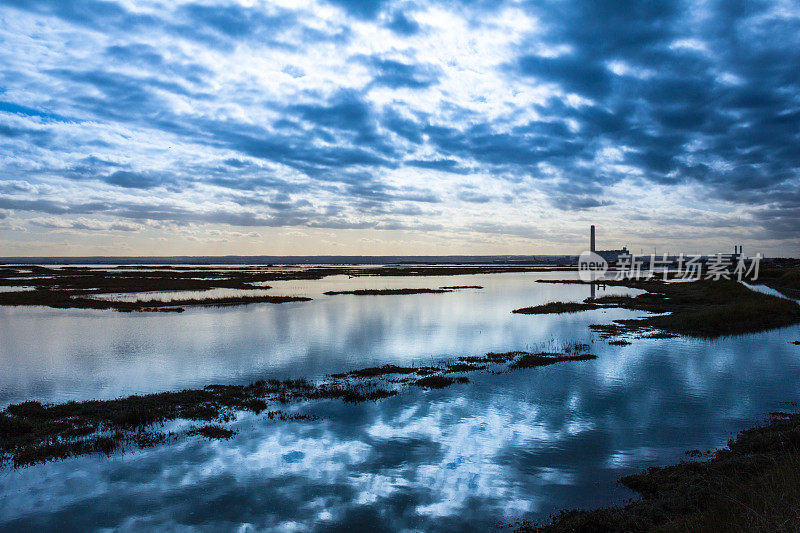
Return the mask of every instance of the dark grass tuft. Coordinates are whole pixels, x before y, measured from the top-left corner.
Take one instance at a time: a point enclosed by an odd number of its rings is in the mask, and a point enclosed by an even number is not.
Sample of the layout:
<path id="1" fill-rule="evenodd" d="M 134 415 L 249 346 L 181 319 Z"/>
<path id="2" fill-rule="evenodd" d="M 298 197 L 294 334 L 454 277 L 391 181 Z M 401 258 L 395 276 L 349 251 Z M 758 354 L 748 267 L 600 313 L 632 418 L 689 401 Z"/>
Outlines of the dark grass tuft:
<path id="1" fill-rule="evenodd" d="M 469 379 L 465 377 L 461 377 L 455 378 L 436 375 L 426 376 L 413 382 L 413 385 L 431 389 L 439 389 L 458 383 L 468 383 Z"/>
<path id="2" fill-rule="evenodd" d="M 187 432 L 187 434 L 191 436 L 196 435 L 204 437 L 208 439 L 231 439 L 237 432 L 218 425 L 205 425 Z"/>
<path id="3" fill-rule="evenodd" d="M 597 309 L 608 306 L 599 305 L 594 303 L 580 302 L 551 302 L 540 305 L 522 308 L 511 311 L 517 314 L 553 314 L 570 313 Z"/>
<path id="4" fill-rule="evenodd" d="M 484 365 L 477 364 L 466 362 L 460 362 L 456 363 L 450 363 L 446 365 L 445 372 L 451 373 L 456 372 L 467 372 L 481 370 L 487 367 Z"/>
<path id="5" fill-rule="evenodd" d="M 417 372 L 420 369 L 412 367 L 403 367 L 391 364 L 387 364 L 379 367 L 372 367 L 356 370 L 346 373 L 333 374 L 332 377 L 336 378 L 353 377 L 374 377 L 392 374 L 409 374 Z"/>
<path id="6" fill-rule="evenodd" d="M 15 417 L 11 417 L 3 413 L 0 413 L 0 439 L 9 440 L 14 438 L 23 437 L 32 433 L 34 429 L 34 426 L 26 420 Z"/>
<path id="7" fill-rule="evenodd" d="M 510 365 L 511 369 L 530 368 L 541 366 L 545 366 L 565 361 L 583 361 L 596 359 L 596 356 L 591 354 L 566 355 L 558 353 L 549 353 L 542 352 L 538 353 L 525 353 L 517 360 Z"/>
<path id="8" fill-rule="evenodd" d="M 417 289 L 407 288 L 405 289 L 362 289 L 346 291 L 328 291 L 323 294 L 328 295 L 400 295 L 423 294 L 434 294 L 452 292 L 447 289 L 437 289 L 421 288 Z"/>

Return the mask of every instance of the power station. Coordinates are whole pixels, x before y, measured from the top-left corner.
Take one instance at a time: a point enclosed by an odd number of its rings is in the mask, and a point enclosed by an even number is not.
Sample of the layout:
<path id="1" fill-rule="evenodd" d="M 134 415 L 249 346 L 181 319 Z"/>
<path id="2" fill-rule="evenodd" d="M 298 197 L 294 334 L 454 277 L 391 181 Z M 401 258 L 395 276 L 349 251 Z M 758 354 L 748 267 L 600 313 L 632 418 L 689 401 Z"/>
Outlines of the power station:
<path id="1" fill-rule="evenodd" d="M 618 262 L 620 256 L 630 255 L 630 253 L 624 245 L 622 249 L 614 250 L 596 250 L 596 232 L 595 225 L 590 225 L 590 251 L 602 257 L 607 263 L 612 264 Z"/>

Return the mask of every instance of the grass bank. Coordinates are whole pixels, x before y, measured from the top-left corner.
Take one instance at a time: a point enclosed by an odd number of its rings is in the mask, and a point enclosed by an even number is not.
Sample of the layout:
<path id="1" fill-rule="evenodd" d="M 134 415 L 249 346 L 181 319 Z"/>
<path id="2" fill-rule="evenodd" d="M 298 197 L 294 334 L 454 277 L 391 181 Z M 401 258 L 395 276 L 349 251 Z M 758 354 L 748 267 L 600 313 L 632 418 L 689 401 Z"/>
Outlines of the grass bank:
<path id="1" fill-rule="evenodd" d="M 621 478 L 620 482 L 641 495 L 639 499 L 627 505 L 591 510 L 574 510 L 562 512 L 546 524 L 523 524 L 519 531 L 536 531 L 544 533 L 625 531 L 630 532 L 714 531 L 714 532 L 800 531 L 800 414 L 776 414 L 771 423 L 741 432 L 737 438 L 705 460 L 684 462 L 665 467 L 651 468 L 641 473 Z M 699 452 L 687 452 L 695 457 Z"/>
<path id="2" fill-rule="evenodd" d="M 682 283 L 669 283 L 658 280 L 625 280 L 606 284 L 642 289 L 646 292 L 637 296 L 603 296 L 587 302 L 553 302 L 540 306 L 518 309 L 512 312 L 532 314 L 573 312 L 606 307 L 616 307 L 659 314 L 638 319 L 617 320 L 610 324 L 589 326 L 605 337 L 616 337 L 630 333 L 640 334 L 677 335 L 711 338 L 728 335 L 758 332 L 800 323 L 800 305 L 790 300 L 754 291 L 735 281 L 729 280 L 704 280 Z"/>
<path id="3" fill-rule="evenodd" d="M 786 299 L 754 291 L 735 281 L 725 280 L 704 280 L 688 283 L 666 283 L 658 281 L 634 282 L 629 286 L 645 289 L 646 293 L 633 297 L 609 296 L 596 299 L 595 303 L 617 305 L 624 308 L 662 314 L 633 320 L 620 320 L 615 323 L 617 328 L 605 331 L 613 333 L 627 331 L 657 330 L 664 333 L 711 338 L 728 335 L 758 332 L 800 323 L 800 304 Z"/>
<path id="4" fill-rule="evenodd" d="M 759 280 L 754 283 L 762 283 L 777 290 L 788 297 L 796 299 L 800 299 L 800 261 L 796 260 L 787 259 L 783 265 L 779 266 L 772 266 L 764 268 L 760 274 Z"/>

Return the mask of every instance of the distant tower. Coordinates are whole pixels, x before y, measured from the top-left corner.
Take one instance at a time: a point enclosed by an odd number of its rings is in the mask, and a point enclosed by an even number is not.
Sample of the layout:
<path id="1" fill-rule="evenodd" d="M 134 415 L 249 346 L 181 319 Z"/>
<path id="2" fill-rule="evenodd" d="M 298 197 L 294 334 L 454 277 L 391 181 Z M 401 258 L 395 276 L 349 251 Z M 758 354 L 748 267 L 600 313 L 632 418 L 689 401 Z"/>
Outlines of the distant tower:
<path id="1" fill-rule="evenodd" d="M 596 249 L 595 244 L 595 225 L 591 225 L 590 230 L 590 251 L 594 253 Z"/>

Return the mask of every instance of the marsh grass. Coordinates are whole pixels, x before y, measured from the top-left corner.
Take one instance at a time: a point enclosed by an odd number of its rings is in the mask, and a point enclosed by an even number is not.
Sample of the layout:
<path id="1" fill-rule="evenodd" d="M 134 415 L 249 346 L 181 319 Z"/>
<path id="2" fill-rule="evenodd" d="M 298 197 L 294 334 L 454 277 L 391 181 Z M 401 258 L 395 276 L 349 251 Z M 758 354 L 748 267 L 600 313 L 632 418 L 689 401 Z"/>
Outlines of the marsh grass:
<path id="1" fill-rule="evenodd" d="M 210 440 L 217 439 L 224 439 L 226 440 L 232 438 L 237 432 L 223 427 L 219 425 L 210 424 L 189 430 L 187 434 L 191 436 L 196 435 L 204 437 Z"/>
<path id="2" fill-rule="evenodd" d="M 565 354 L 541 352 L 543 353 L 531 353 L 525 354 L 509 366 L 513 369 L 524 368 L 531 368 L 541 366 L 545 366 L 566 361 L 583 361 L 596 359 L 596 355 L 588 354 L 564 355 Z"/>
<path id="3" fill-rule="evenodd" d="M 787 296 L 795 299 L 800 298 L 800 266 L 797 265 L 795 260 L 794 266 L 788 266 L 781 268 L 774 268 L 767 267 L 762 270 L 758 283 L 762 283 L 777 290 Z"/>
<path id="4" fill-rule="evenodd" d="M 648 312 L 659 315 L 637 319 L 617 320 L 610 324 L 596 324 L 589 327 L 604 337 L 614 337 L 629 333 L 651 333 L 646 338 L 666 338 L 680 334 L 693 337 L 712 338 L 727 335 L 758 332 L 800 323 L 800 305 L 788 299 L 753 291 L 735 280 L 703 280 L 681 283 L 666 283 L 658 279 L 606 281 L 607 285 L 641 289 L 647 291 L 637 296 L 604 296 L 583 302 L 554 302 L 513 310 L 516 314 L 551 314 L 575 312 L 600 308 L 615 307 Z M 771 286 L 779 285 L 784 289 L 800 289 L 800 266 L 787 269 L 776 269 L 763 281 Z M 584 283 L 576 280 L 536 280 L 545 283 Z"/>
<path id="5" fill-rule="evenodd" d="M 215 298 L 183 299 L 167 301 L 151 300 L 139 300 L 131 302 L 114 301 L 91 297 L 92 293 L 43 289 L 38 289 L 32 291 L 0 293 L 0 305 L 13 306 L 47 306 L 57 308 L 107 309 L 123 312 L 143 311 L 154 312 L 181 312 L 187 307 L 204 307 L 242 305 L 261 303 L 281 303 L 307 301 L 312 300 L 306 297 L 286 296 L 238 296 Z"/>
<path id="6" fill-rule="evenodd" d="M 769 424 L 744 431 L 724 449 L 717 451 L 708 460 L 684 462 L 665 467 L 651 468 L 638 474 L 621 478 L 620 483 L 641 494 L 641 498 L 627 505 L 587 511 L 581 510 L 563 511 L 545 525 L 525 524 L 518 531 L 564 532 L 573 531 L 653 531 L 660 532 L 683 531 L 744 532 L 779 531 L 792 532 L 800 530 L 800 414 L 778 414 Z"/>
<path id="7" fill-rule="evenodd" d="M 434 294 L 452 292 L 450 289 L 413 288 L 405 288 L 401 289 L 364 289 L 337 291 L 327 291 L 323 293 L 326 295 L 357 295 L 361 296 L 370 295 L 400 295 L 423 294 Z"/>
<path id="8" fill-rule="evenodd" d="M 598 309 L 606 306 L 585 302 L 549 302 L 544 304 L 540 305 L 516 309 L 511 312 L 518 314 L 557 314 L 578 312 L 582 311 Z"/>
<path id="9" fill-rule="evenodd" d="M 439 389 L 458 383 L 468 383 L 469 379 L 465 377 L 459 377 L 455 378 L 437 375 L 431 375 L 418 379 L 412 383 L 413 385 L 431 389 Z"/>
<path id="10" fill-rule="evenodd" d="M 425 366 L 408 367 L 389 364 L 336 374 L 320 382 L 312 382 L 304 379 L 259 381 L 248 385 L 210 385 L 201 389 L 132 396 L 112 400 L 75 402 L 47 406 L 34 401 L 11 405 L 0 413 L 0 464 L 8 462 L 17 467 L 53 459 L 59 459 L 91 453 L 109 454 L 125 446 L 148 447 L 185 436 L 198 435 L 211 438 L 224 434 L 218 430 L 202 428 L 225 428 L 219 423 L 230 422 L 243 410 L 258 414 L 267 411 L 266 420 L 313 420 L 317 417 L 268 409 L 271 405 L 314 400 L 337 400 L 349 403 L 381 400 L 398 394 L 402 386 L 411 385 L 429 389 L 435 389 L 471 381 L 465 376 L 450 376 L 445 374 L 460 374 L 492 368 L 513 370 L 568 361 L 588 360 L 595 357 L 584 353 L 590 346 L 578 343 L 563 344 L 553 341 L 548 345 L 561 351 L 533 353 L 522 351 L 460 357 Z M 201 421 L 209 424 L 180 433 L 163 433 L 158 428 L 173 420 Z"/>
<path id="11" fill-rule="evenodd" d="M 279 403 L 307 400 L 336 399 L 351 403 L 376 400 L 395 395 L 398 391 L 383 389 L 374 383 L 316 384 L 303 380 L 257 381 L 247 386 L 229 385 L 212 385 L 201 389 L 133 396 L 105 401 L 70 402 L 56 405 L 46 405 L 33 401 L 8 406 L 0 415 L 0 463 L 9 462 L 16 466 L 96 452 L 109 454 L 126 443 L 141 447 L 164 441 L 155 428 L 176 419 L 229 422 L 237 411 L 250 411 L 257 414 L 267 409 L 267 400 Z"/>
<path id="12" fill-rule="evenodd" d="M 403 367 L 392 364 L 388 364 L 377 367 L 370 367 L 345 373 L 332 374 L 332 377 L 336 378 L 355 377 L 373 377 L 382 376 L 390 374 L 409 374 L 418 372 L 420 368 L 412 367 Z"/>
<path id="13" fill-rule="evenodd" d="M 677 334 L 695 337 L 712 338 L 728 335 L 758 332 L 800 323 L 800 305 L 791 300 L 754 291 L 735 281 L 727 280 L 703 280 L 689 283 L 666 283 L 658 281 L 631 281 L 626 285 L 649 291 L 636 297 L 616 296 L 603 296 L 594 301 L 601 305 L 617 305 L 627 309 L 645 311 L 656 314 L 639 319 L 616 320 L 613 324 L 591 325 L 592 329 L 607 337 L 616 336 L 627 333 L 650 333 L 647 338 L 663 338 Z"/>

